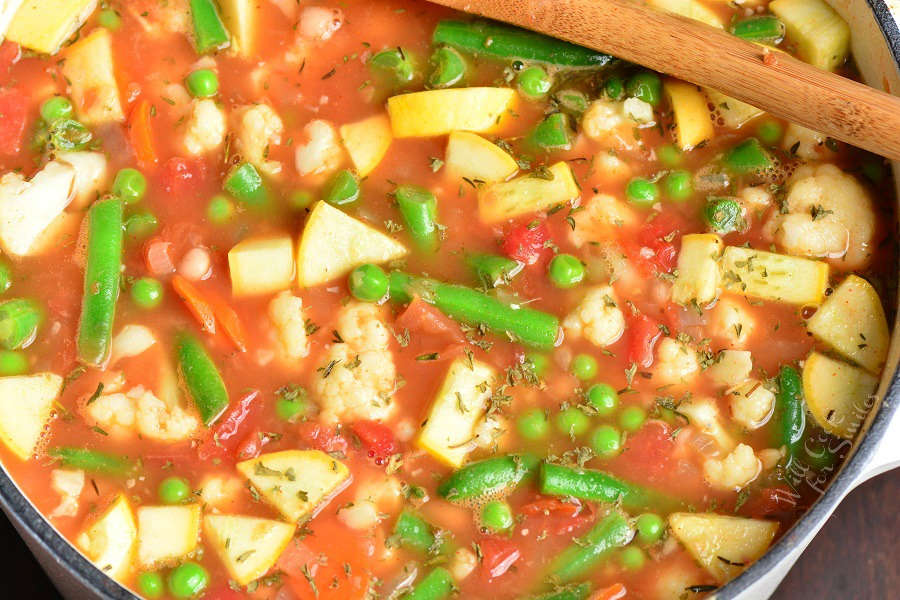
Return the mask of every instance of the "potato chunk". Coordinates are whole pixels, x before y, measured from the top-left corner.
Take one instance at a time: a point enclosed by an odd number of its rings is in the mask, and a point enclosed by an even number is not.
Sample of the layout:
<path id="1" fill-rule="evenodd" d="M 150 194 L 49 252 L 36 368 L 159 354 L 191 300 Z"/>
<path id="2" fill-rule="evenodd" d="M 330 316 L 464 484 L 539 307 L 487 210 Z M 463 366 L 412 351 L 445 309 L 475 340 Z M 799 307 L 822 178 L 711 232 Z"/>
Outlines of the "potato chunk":
<path id="1" fill-rule="evenodd" d="M 74 44 L 66 52 L 66 59 L 62 67 L 63 74 L 70 83 L 72 99 L 79 119 L 86 125 L 98 125 L 113 122 L 123 122 L 125 119 L 116 78 L 111 35 L 107 29 L 99 28 Z"/>
<path id="2" fill-rule="evenodd" d="M 34 51 L 46 54 L 55 54 L 66 40 L 74 34 L 94 11 L 98 5 L 98 0 L 24 0 L 9 25 L 7 35 L 8 39 Z"/>
<path id="3" fill-rule="evenodd" d="M 294 277 L 293 242 L 291 236 L 283 235 L 275 237 L 246 239 L 234 246 L 228 253 L 228 257 L 232 286 L 232 291 L 235 296 L 246 296 L 266 294 L 283 290 L 291 287 Z"/>
<path id="4" fill-rule="evenodd" d="M 25 376 L 13 376 L 0 378 L 0 440 L 20 459 L 27 460 L 32 456 L 52 415 L 54 404 L 62 388 L 63 378 L 50 372 Z"/>
<path id="5" fill-rule="evenodd" d="M 229 574 L 239 585 L 244 586 L 266 574 L 275 563 L 293 536 L 296 527 L 279 521 L 246 516 L 228 515 L 207 515 L 204 519 L 204 531 L 211 545 L 227 569 Z"/>
<path id="6" fill-rule="evenodd" d="M 131 507 L 125 495 L 120 493 L 108 508 L 88 527 L 76 538 L 76 544 L 99 569 L 112 578 L 118 580 L 124 578 L 130 570 L 137 537 L 137 529 Z"/>
<path id="7" fill-rule="evenodd" d="M 137 509 L 138 535 L 137 554 L 141 567 L 149 569 L 174 563 L 192 553 L 197 548 L 200 526 L 201 509 L 199 504 L 176 506 L 143 506 Z"/>

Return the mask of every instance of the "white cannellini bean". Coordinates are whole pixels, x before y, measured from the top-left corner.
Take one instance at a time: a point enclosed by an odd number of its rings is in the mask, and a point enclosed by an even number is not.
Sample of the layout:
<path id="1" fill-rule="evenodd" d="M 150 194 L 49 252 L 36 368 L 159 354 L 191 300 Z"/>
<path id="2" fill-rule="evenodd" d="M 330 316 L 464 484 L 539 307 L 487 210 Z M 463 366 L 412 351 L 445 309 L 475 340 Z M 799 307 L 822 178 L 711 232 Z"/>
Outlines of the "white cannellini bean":
<path id="1" fill-rule="evenodd" d="M 207 279 L 211 274 L 212 269 L 211 264 L 211 258 L 208 250 L 200 247 L 195 247 L 188 251 L 183 257 L 178 267 L 178 273 L 187 279 L 194 281 Z"/>

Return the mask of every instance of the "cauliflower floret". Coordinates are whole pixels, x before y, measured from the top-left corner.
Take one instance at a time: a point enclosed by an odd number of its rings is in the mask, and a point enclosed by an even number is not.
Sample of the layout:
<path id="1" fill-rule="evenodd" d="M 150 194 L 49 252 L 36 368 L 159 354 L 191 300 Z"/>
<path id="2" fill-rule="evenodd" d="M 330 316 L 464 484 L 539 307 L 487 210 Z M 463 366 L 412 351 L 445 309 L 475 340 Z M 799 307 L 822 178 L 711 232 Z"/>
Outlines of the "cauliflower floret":
<path id="1" fill-rule="evenodd" d="M 597 172 L 602 173 L 604 181 L 608 182 L 625 180 L 631 176 L 632 170 L 628 163 L 609 151 L 603 151 L 594 155 L 594 164 Z"/>
<path id="2" fill-rule="evenodd" d="M 472 551 L 465 547 L 461 547 L 456 550 L 451 558 L 448 568 L 455 582 L 459 582 L 469 576 L 474 570 L 478 563 L 478 558 Z"/>
<path id="3" fill-rule="evenodd" d="M 328 121 L 317 119 L 306 124 L 304 131 L 308 141 L 297 146 L 295 153 L 295 165 L 298 172 L 301 176 L 327 174 L 336 170 L 342 165 L 344 156 L 338 133 L 334 126 Z"/>
<path id="4" fill-rule="evenodd" d="M 112 346 L 110 364 L 113 365 L 122 359 L 137 356 L 141 354 L 154 345 L 156 341 L 152 332 L 146 326 L 134 324 L 129 324 L 122 328 L 112 341 Z"/>
<path id="5" fill-rule="evenodd" d="M 357 530 L 368 530 L 377 525 L 381 519 L 381 515 L 396 512 L 402 503 L 402 492 L 400 483 L 396 478 L 388 476 L 381 479 L 372 480 L 360 486 L 357 491 L 355 499 L 352 503 L 339 509 L 337 515 L 339 520 L 349 528 Z"/>
<path id="6" fill-rule="evenodd" d="M 635 225 L 638 221 L 638 216 L 627 204 L 608 194 L 599 194 L 590 198 L 581 209 L 572 214 L 575 224 L 569 234 L 570 239 L 575 246 L 579 247 L 592 242 L 598 243 L 619 236 L 621 227 Z"/>
<path id="7" fill-rule="evenodd" d="M 706 369 L 705 373 L 715 385 L 729 387 L 733 387 L 745 382 L 749 377 L 753 367 L 752 356 L 750 352 L 745 350 L 723 350 L 717 355 L 715 363 Z"/>
<path id="8" fill-rule="evenodd" d="M 782 141 L 782 148 L 797 157 L 802 159 L 811 160 L 819 158 L 826 139 L 826 135 L 796 124 L 790 123 L 786 129 Z"/>
<path id="9" fill-rule="evenodd" d="M 56 154 L 56 159 L 73 167 L 75 171 L 75 176 L 73 188 L 73 200 L 68 208 L 80 210 L 85 208 L 98 197 L 99 193 L 105 189 L 107 177 L 107 159 L 105 155 L 99 152 L 77 151 L 79 152 L 64 152 Z"/>
<path id="10" fill-rule="evenodd" d="M 296 360 L 306 357 L 309 352 L 309 347 L 306 330 L 302 299 L 292 294 L 288 291 L 282 291 L 271 300 L 268 306 L 268 314 L 271 321 L 276 328 L 279 345 L 285 357 L 291 360 Z"/>
<path id="11" fill-rule="evenodd" d="M 337 514 L 338 520 L 342 522 L 348 528 L 360 531 L 371 529 L 377 525 L 379 521 L 379 515 L 374 503 L 367 501 L 357 501 L 344 506 L 340 508 Z"/>
<path id="12" fill-rule="evenodd" d="M 711 334 L 716 337 L 721 338 L 734 348 L 740 348 L 746 345 L 755 328 L 755 320 L 744 305 L 733 299 L 722 297 L 711 311 L 709 325 Z"/>
<path id="13" fill-rule="evenodd" d="M 191 35 L 193 29 L 191 15 L 188 0 L 168 0 L 164 3 L 157 0 L 133 0 L 122 4 L 123 9 L 129 11 L 131 15 L 142 27 L 146 33 L 156 37 L 165 34 L 176 34 Z"/>
<path id="14" fill-rule="evenodd" d="M 673 383 L 687 383 L 696 375 L 700 368 L 696 352 L 686 344 L 675 339 L 666 337 L 661 340 L 657 347 L 657 361 L 654 368 L 654 381 L 658 385 Z"/>
<path id="15" fill-rule="evenodd" d="M 801 256 L 840 259 L 840 266 L 853 270 L 865 267 L 874 252 L 872 246 L 876 223 L 871 198 L 863 186 L 851 175 L 844 173 L 834 165 L 826 164 L 815 167 L 806 167 L 799 169 L 792 178 L 784 205 L 786 214 L 777 213 L 767 225 L 777 243 L 788 253 Z"/>
<path id="16" fill-rule="evenodd" d="M 343 23 L 343 14 L 340 9 L 314 6 L 310 6 L 303 9 L 300 17 L 299 28 L 300 35 L 307 39 L 319 41 L 325 41 L 329 39 L 339 30 Z"/>
<path id="17" fill-rule="evenodd" d="M 576 339 L 583 335 L 587 340 L 596 345 L 602 347 L 608 346 L 616 342 L 623 335 L 625 328 L 625 316 L 616 304 L 615 294 L 611 286 L 603 285 L 594 288 L 589 291 L 575 310 L 564 319 L 563 326 L 567 334 Z"/>
<path id="18" fill-rule="evenodd" d="M 623 102 L 622 109 L 625 116 L 632 121 L 636 123 L 641 127 L 647 127 L 655 124 L 653 109 L 652 105 L 638 98 L 630 97 Z"/>
<path id="19" fill-rule="evenodd" d="M 678 410 L 690 419 L 690 425 L 714 440 L 719 449 L 723 452 L 727 452 L 734 448 L 735 443 L 731 436 L 726 432 L 722 424 L 718 408 L 713 400 L 709 398 L 696 398 L 680 404 Z"/>
<path id="20" fill-rule="evenodd" d="M 621 104 L 622 103 L 606 100 L 595 100 L 588 108 L 582 118 L 582 128 L 585 134 L 591 139 L 597 141 L 605 140 L 612 132 L 621 126 L 626 123 Z"/>
<path id="21" fill-rule="evenodd" d="M 654 117 L 652 107 L 643 101 L 635 98 L 631 98 L 623 102 L 608 100 L 597 100 L 591 103 L 582 118 L 582 130 L 588 138 L 605 146 L 626 150 L 633 150 L 637 145 L 633 132 L 634 126 L 645 127 L 654 125 Z"/>
<path id="22" fill-rule="evenodd" d="M 761 472 L 762 464 L 751 447 L 745 444 L 739 444 L 729 455 L 722 459 L 711 458 L 706 460 L 703 465 L 704 474 L 711 486 L 725 490 L 739 491 L 753 481 Z"/>
<path id="23" fill-rule="evenodd" d="M 752 380 L 739 385 L 728 392 L 731 398 L 730 405 L 733 419 L 750 430 L 754 430 L 764 425 L 772 415 L 775 404 L 775 397 L 774 393 L 762 385 L 760 381 Z"/>
<path id="24" fill-rule="evenodd" d="M 738 200 L 746 212 L 762 211 L 772 204 L 773 198 L 772 193 L 764 186 L 749 186 L 740 190 L 737 195 Z"/>
<path id="25" fill-rule="evenodd" d="M 281 162 L 267 159 L 270 147 L 281 143 L 281 137 L 284 130 L 283 122 L 276 112 L 269 106 L 264 103 L 251 106 L 244 107 L 236 111 L 236 148 L 243 158 L 251 163 L 264 173 L 270 176 L 274 176 L 280 174 L 282 170 Z"/>
<path id="26" fill-rule="evenodd" d="M 170 405 L 156 397 L 153 393 L 142 386 L 138 386 L 125 393 L 117 393 L 102 395 L 86 405 L 85 410 L 89 418 L 110 435 L 116 437 L 129 437 L 138 432 L 143 437 L 165 442 L 181 441 L 189 438 L 200 426 L 199 419 L 192 413 L 174 403 Z"/>
<path id="27" fill-rule="evenodd" d="M 208 475 L 200 482 L 200 497 L 204 504 L 217 510 L 228 512 L 237 500 L 243 487 L 242 481 L 238 478 L 226 475 Z"/>
<path id="28" fill-rule="evenodd" d="M 55 469 L 51 472 L 51 488 L 60 495 L 60 504 L 48 515 L 52 518 L 65 516 L 70 517 L 76 516 L 78 512 L 78 501 L 84 487 L 85 481 L 85 474 L 83 470 Z"/>
<path id="29" fill-rule="evenodd" d="M 212 99 L 203 99 L 201 100 L 194 100 L 190 116 L 188 120 L 184 141 L 184 147 L 188 153 L 195 156 L 208 153 L 218 148 L 224 141 L 227 125 L 224 111 L 220 109 Z"/>
<path id="30" fill-rule="evenodd" d="M 384 420 L 394 412 L 392 396 L 396 386 L 396 370 L 389 346 L 390 333 L 382 320 L 380 308 L 373 304 L 351 303 L 341 309 L 338 317 L 337 330 L 344 342 L 331 345 L 314 383 L 314 388 L 321 401 L 321 417 L 324 422 L 331 423 L 343 420 L 350 421 L 361 419 Z"/>

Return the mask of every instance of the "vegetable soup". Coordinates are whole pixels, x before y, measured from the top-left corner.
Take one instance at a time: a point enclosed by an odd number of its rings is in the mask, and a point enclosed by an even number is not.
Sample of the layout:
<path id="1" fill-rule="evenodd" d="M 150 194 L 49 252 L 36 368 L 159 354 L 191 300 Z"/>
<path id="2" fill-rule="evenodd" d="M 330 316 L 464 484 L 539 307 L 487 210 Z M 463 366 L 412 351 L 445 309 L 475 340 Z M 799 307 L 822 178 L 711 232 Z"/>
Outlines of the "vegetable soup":
<path id="1" fill-rule="evenodd" d="M 224 600 L 504 599 L 587 600 L 700 598 L 719 588 L 761 556 L 821 494 L 847 452 L 871 404 L 886 359 L 896 266 L 893 196 L 887 162 L 725 96 L 580 47 L 415 1 L 173 0 L 23 0 L 0 12 L 0 337 L 0 460 L 45 518 L 102 571 L 143 597 Z M 823 0 L 762 0 L 740 4 L 653 0 L 660 6 L 852 77 L 848 25 Z"/>

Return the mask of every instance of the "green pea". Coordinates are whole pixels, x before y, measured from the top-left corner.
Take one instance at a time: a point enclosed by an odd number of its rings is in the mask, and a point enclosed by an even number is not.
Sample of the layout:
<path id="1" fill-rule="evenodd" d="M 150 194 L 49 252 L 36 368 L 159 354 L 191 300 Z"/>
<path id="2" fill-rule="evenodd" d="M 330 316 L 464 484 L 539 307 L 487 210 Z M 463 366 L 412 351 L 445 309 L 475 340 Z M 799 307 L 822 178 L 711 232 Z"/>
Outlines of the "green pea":
<path id="1" fill-rule="evenodd" d="M 620 556 L 620 561 L 623 567 L 630 570 L 637 570 L 643 567 L 646 561 L 646 556 L 642 550 L 636 546 L 628 546 L 621 551 Z"/>
<path id="2" fill-rule="evenodd" d="M 487 503 L 482 507 L 480 516 L 481 524 L 485 527 L 496 532 L 507 530 L 512 527 L 514 523 L 514 519 L 511 508 L 506 502 L 499 500 L 495 500 Z"/>
<path id="3" fill-rule="evenodd" d="M 145 597 L 151 599 L 161 598 L 165 592 L 165 585 L 162 576 L 154 572 L 144 572 L 139 575 L 137 579 L 137 584 L 139 592 Z"/>
<path id="4" fill-rule="evenodd" d="M 40 114 L 43 120 L 48 123 L 52 123 L 62 119 L 67 119 L 71 118 L 74 110 L 73 106 L 70 100 L 62 96 L 54 96 L 43 102 L 40 108 Z"/>
<path id="5" fill-rule="evenodd" d="M 537 66 L 533 66 L 524 69 L 518 73 L 517 79 L 517 83 L 520 90 L 526 97 L 533 99 L 539 99 L 545 97 L 550 91 L 552 87 L 552 81 L 549 75 L 542 67 Z"/>
<path id="6" fill-rule="evenodd" d="M 570 366 L 571 371 L 579 380 L 586 381 L 593 379 L 597 375 L 599 367 L 597 361 L 593 356 L 586 354 L 579 354 L 574 357 Z"/>
<path id="7" fill-rule="evenodd" d="M 741 208 L 735 199 L 726 197 L 711 197 L 704 208 L 703 215 L 704 219 L 709 227 L 716 232 L 722 234 L 730 233 L 737 230 L 741 227 L 742 221 Z"/>
<path id="8" fill-rule="evenodd" d="M 585 266 L 579 259 L 570 254 L 557 254 L 550 262 L 548 268 L 548 275 L 551 282 L 557 287 L 565 289 L 574 287 L 584 279 L 585 275 Z"/>
<path id="9" fill-rule="evenodd" d="M 658 160 L 666 167 L 675 167 L 681 165 L 683 158 L 683 152 L 675 146 L 669 143 L 658 148 L 656 152 Z"/>
<path id="10" fill-rule="evenodd" d="M 626 86 L 626 90 L 628 95 L 644 101 L 655 107 L 660 102 L 662 91 L 662 86 L 661 81 L 658 75 L 649 71 L 642 71 L 629 78 Z"/>
<path id="11" fill-rule="evenodd" d="M 768 120 L 761 123 L 760 124 L 757 129 L 757 134 L 762 142 L 768 145 L 773 146 L 777 144 L 781 139 L 783 134 L 783 126 L 777 121 Z"/>
<path id="12" fill-rule="evenodd" d="M 225 196 L 220 194 L 213 197 L 208 203 L 206 212 L 208 220 L 215 224 L 221 225 L 231 220 L 235 213 L 235 207 L 233 202 Z"/>
<path id="13" fill-rule="evenodd" d="M 186 85 L 189 92 L 194 98 L 209 98 L 214 96 L 218 93 L 219 85 L 218 75 L 212 69 L 199 69 L 190 73 L 186 79 Z"/>
<path id="14" fill-rule="evenodd" d="M 538 408 L 534 408 L 520 415 L 516 424 L 518 432 L 523 439 L 534 441 L 546 437 L 549 432 L 549 422 L 545 411 Z"/>
<path id="15" fill-rule="evenodd" d="M 332 205 L 339 206 L 350 204 L 356 201 L 360 195 L 360 186 L 358 178 L 350 170 L 344 169 L 337 173 L 326 187 L 323 194 L 323 199 Z"/>
<path id="16" fill-rule="evenodd" d="M 531 368 L 536 376 L 541 377 L 545 374 L 549 366 L 549 359 L 546 355 L 534 352 L 530 352 L 525 355 L 525 365 Z"/>
<path id="17" fill-rule="evenodd" d="M 629 202 L 641 207 L 650 207 L 658 201 L 659 196 L 659 192 L 657 184 L 644 177 L 635 177 L 630 180 L 626 187 L 626 196 Z"/>
<path id="18" fill-rule="evenodd" d="M 350 274 L 348 281 L 348 286 L 351 294 L 359 300 L 367 302 L 377 302 L 383 299 L 388 293 L 389 279 L 386 273 L 379 266 L 372 264 L 363 264 L 353 270 Z"/>
<path id="19" fill-rule="evenodd" d="M 145 238 L 152 234 L 158 228 L 158 219 L 151 213 L 139 213 L 133 215 L 126 220 L 125 225 L 126 234 L 130 239 L 137 240 Z"/>
<path id="20" fill-rule="evenodd" d="M 429 78 L 429 85 L 433 88 L 444 88 L 451 87 L 461 82 L 466 72 L 466 64 L 465 60 L 457 50 L 448 46 L 439 47 L 432 55 L 431 62 L 433 66 L 433 70 Z"/>
<path id="21" fill-rule="evenodd" d="M 131 287 L 131 297 L 137 306 L 144 309 L 153 309 L 158 307 L 162 301 L 164 292 L 162 284 L 156 279 L 146 277 L 137 280 Z"/>
<path id="22" fill-rule="evenodd" d="M 147 182 L 145 176 L 139 171 L 133 168 L 124 168 L 118 172 L 113 183 L 112 189 L 112 193 L 120 198 L 127 204 L 138 202 L 143 198 L 147 190 Z"/>
<path id="23" fill-rule="evenodd" d="M 693 193 L 692 176 L 688 171 L 682 170 L 671 171 L 664 179 L 663 183 L 667 196 L 673 200 L 684 200 L 690 197 Z"/>
<path id="24" fill-rule="evenodd" d="M 370 58 L 368 64 L 372 70 L 390 79 L 392 84 L 406 84 L 412 82 L 415 78 L 415 67 L 409 53 L 399 47 L 393 47 L 377 53 Z"/>
<path id="25" fill-rule="evenodd" d="M 98 23 L 100 26 L 112 31 L 115 31 L 119 29 L 121 25 L 121 17 L 115 10 L 109 9 L 104 9 L 98 15 Z"/>
<path id="26" fill-rule="evenodd" d="M 587 432 L 590 426 L 590 420 L 588 416 L 578 408 L 574 407 L 570 407 L 558 413 L 556 417 L 556 425 L 561 433 L 571 436 L 580 436 Z"/>
<path id="27" fill-rule="evenodd" d="M 0 261 L 0 293 L 4 293 L 9 290 L 13 283 L 11 267 L 5 261 Z"/>
<path id="28" fill-rule="evenodd" d="M 610 457 L 616 455 L 621 449 L 621 433 L 615 428 L 609 425 L 602 425 L 595 429 L 591 436 L 591 446 L 597 456 L 604 458 Z"/>
<path id="29" fill-rule="evenodd" d="M 174 597 L 180 599 L 186 599 L 193 598 L 200 595 L 208 586 L 210 577 L 207 571 L 200 565 L 194 562 L 185 562 L 171 571 L 169 577 L 169 590 Z"/>
<path id="30" fill-rule="evenodd" d="M 288 422 L 293 422 L 301 415 L 307 411 L 308 407 L 307 402 L 302 398 L 280 398 L 276 401 L 275 408 L 276 414 L 279 419 Z"/>
<path id="31" fill-rule="evenodd" d="M 165 479 L 161 482 L 158 488 L 158 493 L 161 501 L 167 504 L 179 504 L 191 497 L 191 489 L 188 483 L 185 479 L 173 476 Z"/>
<path id="32" fill-rule="evenodd" d="M 291 208 L 295 210 L 304 210 L 313 204 L 315 198 L 312 193 L 306 190 L 296 190 L 291 192 L 288 198 L 288 203 Z"/>
<path id="33" fill-rule="evenodd" d="M 612 100 L 619 100 L 625 95 L 625 81 L 620 77 L 613 77 L 605 81 L 603 87 L 603 91 L 606 96 Z"/>
<path id="34" fill-rule="evenodd" d="M 21 375 L 27 373 L 29 369 L 29 363 L 27 357 L 22 352 L 10 350 L 0 351 L 0 375 L 5 376 Z"/>
<path id="35" fill-rule="evenodd" d="M 665 530 L 665 523 L 661 517 L 654 513 L 645 513 L 638 516 L 635 523 L 636 525 L 638 539 L 642 542 L 648 544 L 658 541 L 662 536 Z"/>
<path id="36" fill-rule="evenodd" d="M 599 416 L 607 416 L 612 414 L 618 406 L 619 402 L 619 398 L 616 390 L 610 385 L 606 383 L 600 383 L 592 386 L 588 389 L 587 396 L 588 403 L 592 406 Z"/>
<path id="37" fill-rule="evenodd" d="M 625 430 L 631 432 L 637 431 L 645 421 L 646 417 L 646 413 L 644 409 L 638 406 L 628 406 L 619 414 L 619 425 Z"/>

